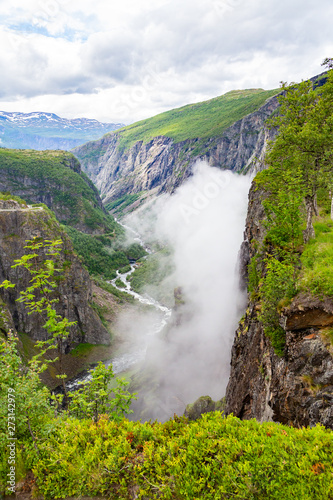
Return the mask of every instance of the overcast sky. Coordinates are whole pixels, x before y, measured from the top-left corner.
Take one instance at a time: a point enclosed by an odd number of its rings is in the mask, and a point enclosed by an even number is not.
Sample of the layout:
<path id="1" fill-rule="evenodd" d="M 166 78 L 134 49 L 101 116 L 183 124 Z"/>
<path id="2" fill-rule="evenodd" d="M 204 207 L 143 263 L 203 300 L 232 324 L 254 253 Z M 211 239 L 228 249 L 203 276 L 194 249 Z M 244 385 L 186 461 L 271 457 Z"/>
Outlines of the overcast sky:
<path id="1" fill-rule="evenodd" d="M 276 89 L 281 81 L 300 81 L 324 71 L 320 64 L 324 58 L 333 56 L 333 1 L 322 0 L 318 3 L 308 0 L 0 0 L 0 110 L 29 112 L 34 111 L 53 112 L 67 118 L 82 117 L 96 118 L 102 121 L 129 123 L 175 107 L 212 98 L 233 89 L 254 88 Z"/>

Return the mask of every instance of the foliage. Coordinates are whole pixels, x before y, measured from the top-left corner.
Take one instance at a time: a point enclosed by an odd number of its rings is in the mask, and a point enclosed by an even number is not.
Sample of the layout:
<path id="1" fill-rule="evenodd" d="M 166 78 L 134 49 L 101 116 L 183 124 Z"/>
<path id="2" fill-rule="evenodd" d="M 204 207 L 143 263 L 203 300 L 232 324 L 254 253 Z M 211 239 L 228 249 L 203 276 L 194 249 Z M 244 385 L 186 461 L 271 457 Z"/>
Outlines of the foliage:
<path id="1" fill-rule="evenodd" d="M 302 268 L 298 282 L 298 290 L 305 292 L 309 292 L 321 298 L 324 296 L 333 296 L 333 222 L 328 218 L 323 222 L 315 222 L 314 225 L 316 233 L 316 238 L 309 241 L 304 250 L 301 257 Z"/>
<path id="2" fill-rule="evenodd" d="M 80 171 L 80 165 L 78 161 L 72 154 L 61 151 L 43 151 L 0 149 L 0 167 L 1 175 L 5 178 L 10 192 L 14 195 L 18 193 L 29 202 L 35 202 L 45 198 L 45 191 L 50 196 L 46 197 L 49 208 L 56 211 L 61 222 L 71 225 L 81 224 L 86 225 L 91 229 L 100 229 L 104 231 L 113 232 L 117 235 L 122 233 L 122 229 L 111 216 L 106 214 L 98 203 L 98 192 L 87 176 Z M 28 187 L 24 183 L 25 178 L 30 180 Z"/>
<path id="3" fill-rule="evenodd" d="M 295 194 L 297 190 L 303 197 L 307 212 L 307 226 L 304 232 L 304 241 L 307 242 L 314 234 L 312 226 L 313 215 L 317 213 L 316 204 L 316 198 L 318 189 L 330 183 L 330 174 L 333 158 L 333 116 L 332 112 L 333 96 L 333 70 L 328 72 L 326 81 L 323 86 L 315 89 L 312 82 L 308 81 L 288 86 L 282 84 L 283 94 L 279 99 L 281 105 L 279 115 L 271 121 L 271 126 L 279 126 L 279 132 L 276 140 L 266 158 L 267 164 L 271 166 L 271 177 L 276 176 L 274 185 L 281 184 L 283 174 L 288 170 L 288 175 L 293 177 L 295 182 Z M 286 184 L 293 188 L 290 178 Z"/>
<path id="4" fill-rule="evenodd" d="M 304 214 L 302 209 L 303 197 L 299 172 L 295 169 L 285 169 L 280 173 L 277 179 L 275 168 L 269 168 L 259 179 L 259 185 L 265 181 L 266 187 L 269 182 L 269 196 L 263 201 L 266 217 L 265 226 L 267 230 L 265 239 L 265 243 L 279 249 L 280 252 L 290 251 L 293 255 L 297 248 L 302 242 L 302 231 L 304 220 Z"/>
<path id="5" fill-rule="evenodd" d="M 36 237 L 32 240 L 28 240 L 24 248 L 33 253 L 26 253 L 19 259 L 14 260 L 15 264 L 12 268 L 21 267 L 27 270 L 31 276 L 30 285 L 24 291 L 20 291 L 19 298 L 16 300 L 23 303 L 28 311 L 28 314 L 36 314 L 40 316 L 45 323 L 43 326 L 46 330 L 48 335 L 46 340 L 41 340 L 36 343 L 36 347 L 41 351 L 33 358 L 34 362 L 41 364 L 39 371 L 45 371 L 46 365 L 43 357 L 47 350 L 56 349 L 60 367 L 60 373 L 57 378 L 62 379 L 65 395 L 66 389 L 64 381 L 65 376 L 62 370 L 62 360 L 65 343 L 69 335 L 69 330 L 75 323 L 57 313 L 56 308 L 59 298 L 55 294 L 59 282 L 58 278 L 62 279 L 64 273 L 66 268 L 66 261 L 60 268 L 59 256 L 62 242 L 61 240 L 51 241 Z M 13 288 L 15 285 L 6 280 L 0 285 L 0 288 Z"/>
<path id="6" fill-rule="evenodd" d="M 115 281 L 115 285 L 120 288 L 126 288 L 126 286 L 124 282 L 119 278 Z"/>
<path id="7" fill-rule="evenodd" d="M 120 420 L 126 414 L 131 413 L 129 407 L 134 396 L 128 393 L 125 389 L 127 383 L 121 379 L 116 379 L 116 383 L 110 388 L 110 380 L 114 378 L 111 364 L 107 369 L 101 361 L 95 369 L 90 370 L 91 380 L 84 383 L 82 388 L 76 392 L 68 393 L 70 397 L 67 409 L 61 409 L 57 403 L 58 398 L 50 393 L 48 389 L 42 386 L 39 378 L 40 368 L 34 357 L 27 367 L 23 364 L 17 348 L 18 339 L 9 332 L 7 339 L 0 346 L 0 484 L 0 494 L 7 482 L 8 466 L 8 446 L 9 438 L 13 436 L 16 444 L 15 464 L 20 460 L 23 464 L 23 469 L 28 470 L 34 467 L 41 458 L 42 451 L 49 441 L 50 435 L 54 430 L 56 435 L 62 427 L 74 416 L 78 418 L 85 418 L 85 423 L 97 422 L 102 412 L 111 420 Z M 9 426 L 7 421 L 8 415 L 14 415 L 14 427 Z M 14 411 L 10 413 L 8 403 L 14 401 Z"/>
<path id="8" fill-rule="evenodd" d="M 127 149 L 131 147 L 135 142 L 140 141 L 147 142 L 155 137 L 162 136 L 170 137 L 177 142 L 186 141 L 187 139 L 204 138 L 209 138 L 219 136 L 230 126 L 236 121 L 253 112 L 263 105 L 268 98 L 276 94 L 278 90 L 265 91 L 262 89 L 250 89 L 248 90 L 242 90 L 232 91 L 210 100 L 198 103 L 192 104 L 163 113 L 151 118 L 141 121 L 135 123 L 117 131 L 116 133 L 120 138 L 120 148 Z"/>
<path id="9" fill-rule="evenodd" d="M 54 411 L 50 404 L 50 392 L 42 386 L 39 377 L 39 370 L 35 360 L 31 363 L 29 368 L 23 365 L 21 358 L 18 353 L 18 338 L 9 331 L 8 336 L 0 345 L 0 474 L 0 482 L 6 484 L 8 469 L 8 448 L 9 438 L 16 438 L 16 452 L 17 456 L 21 447 L 26 468 L 32 467 L 37 457 L 38 441 L 46 438 L 54 425 L 53 417 Z"/>
<path id="10" fill-rule="evenodd" d="M 133 413 L 129 408 L 132 400 L 135 399 L 135 395 L 131 394 L 124 389 L 129 383 L 123 379 L 118 378 L 116 386 L 110 391 L 110 383 L 114 376 L 111 364 L 107 367 L 100 361 L 94 369 L 89 370 L 90 375 L 90 379 L 82 383 L 80 388 L 74 392 L 68 392 L 70 400 L 68 409 L 69 415 L 79 418 L 90 418 L 97 424 L 100 415 L 104 414 L 109 416 L 112 420 L 117 421 L 122 420 L 125 414 Z"/>
<path id="11" fill-rule="evenodd" d="M 270 339 L 276 353 L 283 356 L 285 341 L 285 332 L 279 323 L 279 304 L 284 299 L 290 299 L 296 294 L 295 277 L 295 269 L 292 262 L 282 262 L 274 258 L 268 258 L 266 264 L 266 274 L 261 287 L 262 309 L 260 316 L 260 320 L 262 321 L 265 333 Z"/>
<path id="12" fill-rule="evenodd" d="M 282 85 L 283 95 L 278 97 L 281 105 L 279 115 L 271 121 L 271 126 L 279 126 L 279 132 L 266 157 L 268 169 L 256 176 L 256 183 L 265 193 L 263 204 L 266 217 L 264 224 L 267 232 L 262 246 L 252 258 L 249 268 L 249 290 L 252 294 L 257 293 L 261 300 L 261 318 L 265 333 L 271 340 L 276 353 L 283 355 L 284 339 L 284 332 L 279 323 L 279 306 L 289 301 L 299 291 L 309 291 L 318 296 L 333 295 L 332 279 L 333 275 L 332 271 L 333 258 L 331 230 L 325 227 L 325 233 L 314 239 L 313 217 L 318 213 L 317 200 L 324 205 L 324 213 L 329 211 L 329 191 L 333 157 L 333 71 L 330 71 L 323 86 L 314 89 L 312 81 L 290 86 Z M 259 269 L 258 259 L 264 262 L 264 269 Z M 306 244 L 301 257 L 302 238 Z M 320 234 L 320 224 L 316 226 Z"/>
<path id="13" fill-rule="evenodd" d="M 108 251 L 98 237 L 88 234 L 83 233 L 69 226 L 64 227 L 72 242 L 75 250 L 80 257 L 90 273 L 96 275 L 96 274 L 110 280 L 116 278 L 116 270 L 127 265 L 129 261 L 123 250 L 116 250 Z"/>
<path id="14" fill-rule="evenodd" d="M 23 207 L 27 207 L 27 203 L 21 198 L 18 196 L 13 196 L 11 193 L 7 192 L 0 192 L 0 200 L 8 201 L 9 200 L 13 200 L 18 202 L 19 204 L 25 206 Z"/>
<path id="15" fill-rule="evenodd" d="M 97 424 L 84 420 L 69 419 L 50 436 L 43 446 L 40 459 L 33 469 L 40 492 L 48 499 L 76 496 L 92 496 L 101 495 L 106 498 L 117 499 L 141 498 L 152 498 L 190 500 L 202 498 L 213 500 L 232 498 L 279 500 L 283 498 L 290 500 L 295 498 L 327 500 L 333 496 L 332 462 L 333 444 L 332 433 L 319 425 L 310 429 L 295 429 L 269 422 L 261 424 L 254 420 L 242 421 L 232 416 L 223 419 L 220 412 L 204 414 L 200 420 L 190 422 L 186 419 L 176 417 L 163 424 L 124 421 L 112 422 L 106 417 L 99 420 Z"/>
<path id="16" fill-rule="evenodd" d="M 133 296 L 125 292 L 119 290 L 109 283 L 104 280 L 99 276 L 93 276 L 94 281 L 99 287 L 115 296 L 121 304 L 122 303 L 133 303 L 135 300 Z"/>
<path id="17" fill-rule="evenodd" d="M 105 205 L 106 210 L 122 215 L 124 209 L 131 205 L 140 198 L 143 193 L 142 192 L 138 193 L 126 194 L 119 198 Z"/>
<path id="18" fill-rule="evenodd" d="M 140 263 L 140 265 L 132 274 L 129 278 L 131 283 L 131 288 L 138 293 L 142 292 L 145 286 L 150 285 L 158 286 L 173 270 L 171 260 L 168 258 L 169 254 L 169 250 L 165 249 L 150 255 Z"/>
<path id="19" fill-rule="evenodd" d="M 137 243 L 134 243 L 123 249 L 123 250 L 129 260 L 138 260 L 147 255 L 146 251 L 141 245 Z"/>

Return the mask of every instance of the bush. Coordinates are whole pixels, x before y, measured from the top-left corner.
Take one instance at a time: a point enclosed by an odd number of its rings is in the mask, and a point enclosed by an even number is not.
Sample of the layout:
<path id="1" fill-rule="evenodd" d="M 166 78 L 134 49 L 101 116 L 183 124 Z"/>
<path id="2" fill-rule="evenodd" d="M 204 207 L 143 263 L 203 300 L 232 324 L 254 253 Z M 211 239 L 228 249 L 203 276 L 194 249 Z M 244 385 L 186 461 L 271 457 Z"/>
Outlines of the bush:
<path id="1" fill-rule="evenodd" d="M 133 498 L 133 492 L 137 498 L 191 500 L 195 499 L 216 500 L 231 498 L 265 500 L 295 499 L 314 500 L 329 500 L 333 494 L 332 467 L 333 439 L 332 433 L 320 426 L 310 429 L 295 429 L 269 422 L 261 424 L 254 420 L 243 422 L 232 416 L 224 418 L 217 412 L 203 415 L 200 420 L 190 422 L 186 419 L 176 417 L 163 424 L 155 422 L 140 423 L 123 420 L 119 423 L 110 421 L 105 417 L 95 424 L 85 420 L 68 419 L 48 439 L 43 446 L 40 459 L 33 470 L 38 482 L 39 491 L 47 499 L 86 495 L 91 496 L 102 495 L 107 498 L 119 500 Z"/>

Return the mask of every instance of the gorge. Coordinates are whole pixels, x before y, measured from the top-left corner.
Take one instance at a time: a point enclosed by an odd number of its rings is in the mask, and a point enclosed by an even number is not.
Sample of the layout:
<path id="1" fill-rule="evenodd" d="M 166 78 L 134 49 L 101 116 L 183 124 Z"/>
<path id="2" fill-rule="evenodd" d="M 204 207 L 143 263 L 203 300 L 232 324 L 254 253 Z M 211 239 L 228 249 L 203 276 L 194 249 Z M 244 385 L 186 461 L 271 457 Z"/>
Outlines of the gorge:
<path id="1" fill-rule="evenodd" d="M 224 129 L 219 137 L 176 141 L 169 137 L 146 138 L 120 150 L 121 130 L 85 147 L 85 170 L 105 190 L 103 202 L 72 154 L 23 152 L 1 150 L 3 191 L 14 191 L 1 194 L 1 278 L 14 281 L 17 289 L 2 289 L 2 354 L 0 366 L 4 387 L 14 384 L 21 410 L 19 434 L 23 459 L 37 479 L 39 491 L 47 498 L 97 493 L 127 499 L 146 489 L 150 499 L 156 490 L 178 495 L 190 464 L 195 464 L 188 478 L 190 491 L 194 473 L 202 495 L 201 480 L 212 469 L 230 493 L 249 495 L 263 487 L 264 495 L 256 498 L 276 498 L 269 493 L 278 462 L 283 477 L 292 470 L 292 486 L 307 492 L 305 498 L 331 487 L 331 456 L 333 419 L 332 284 L 333 224 L 330 218 L 331 142 L 318 125 L 317 116 L 328 118 L 325 126 L 330 127 L 331 110 L 325 99 L 333 87 L 332 75 L 322 90 L 322 101 L 307 82 L 288 91 L 309 99 L 305 124 L 299 120 L 290 133 L 288 121 L 279 133 L 264 122 L 279 106 L 275 96 L 261 96 L 260 107 Z M 29 285 L 29 276 L 11 265 L 23 252 L 24 240 L 35 236 L 41 239 L 62 238 L 65 247 L 60 261 L 69 272 L 59 282 L 59 302 L 56 309 L 75 321 L 65 347 L 66 355 L 73 356 L 101 347 L 104 356 L 86 359 L 85 369 L 103 359 L 85 380 L 95 388 L 86 401 L 78 389 L 66 409 L 51 403 L 50 394 L 28 366 L 22 368 L 23 378 L 17 378 L 17 358 L 6 335 L 10 328 L 37 341 L 46 337 L 40 319 L 29 315 L 15 302 L 19 292 Z M 315 175 L 317 203 L 312 219 L 315 238 L 305 239 L 306 211 L 303 193 L 309 193 L 306 172 Z M 131 392 L 138 393 L 136 402 L 117 381 L 106 384 L 107 367 L 112 362 L 115 372 L 126 376 Z M 302 150 L 302 161 L 287 148 L 301 136 L 298 146 L 313 140 L 316 148 Z M 229 95 L 225 101 L 253 98 L 259 91 Z M 58 492 L 62 466 L 72 480 L 63 479 Z M 266 148 L 269 136 L 281 149 Z M 237 481 L 227 482 L 232 470 L 237 470 Z M 40 202 L 48 204 L 63 224 L 59 225 L 53 212 Z M 134 412 L 125 419 L 130 401 Z M 313 110 L 318 102 L 322 107 L 318 116 Z M 232 466 L 226 474 L 226 453 Z M 5 472 L 6 462 L 1 461 L 0 474 Z M 96 409 L 104 397 L 103 412 Z M 256 473 L 265 475 L 263 486 Z M 312 161 L 312 149 L 320 152 Z M 308 133 L 308 123 L 317 131 Z M 120 224 L 106 210 L 120 218 Z M 26 344 L 19 348 L 26 356 Z M 254 170 L 264 170 L 253 178 Z M 29 204 L 17 196 L 28 197 Z"/>

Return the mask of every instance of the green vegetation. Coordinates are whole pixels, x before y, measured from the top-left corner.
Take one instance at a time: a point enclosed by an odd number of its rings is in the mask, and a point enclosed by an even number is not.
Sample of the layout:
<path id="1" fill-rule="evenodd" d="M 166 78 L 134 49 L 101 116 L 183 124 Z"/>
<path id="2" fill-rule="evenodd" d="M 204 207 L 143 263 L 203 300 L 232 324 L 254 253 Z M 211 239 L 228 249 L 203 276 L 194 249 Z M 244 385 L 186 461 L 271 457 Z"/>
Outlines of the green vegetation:
<path id="1" fill-rule="evenodd" d="M 96 284 L 101 288 L 115 296 L 121 304 L 130 303 L 134 303 L 135 300 L 133 296 L 125 292 L 120 291 L 109 283 L 108 283 L 99 276 L 93 276 L 93 279 Z"/>
<path id="2" fill-rule="evenodd" d="M 305 292 L 309 291 L 313 294 L 322 298 L 325 296 L 333 296 L 333 221 L 327 217 L 324 221 L 314 223 L 314 227 L 316 235 L 316 239 L 311 239 L 305 248 L 301 256 L 302 270 L 300 274 L 298 285 L 299 290 Z"/>
<path id="3" fill-rule="evenodd" d="M 118 234 L 122 231 L 110 215 L 105 214 L 98 202 L 98 192 L 92 183 L 84 173 L 80 172 L 80 166 L 78 161 L 72 154 L 58 151 L 11 150 L 0 148 L 0 173 L 6 180 L 7 189 L 14 197 L 17 192 L 29 203 L 35 203 L 46 199 L 49 207 L 56 212 L 57 218 L 63 223 L 71 225 L 84 225 L 91 230 L 99 230 Z M 30 183 L 24 183 L 26 178 L 30 179 Z"/>
<path id="4" fill-rule="evenodd" d="M 105 247 L 98 237 L 83 233 L 69 226 L 63 226 L 69 236 L 73 244 L 75 250 L 82 259 L 89 272 L 94 275 L 99 275 L 109 280 L 116 278 L 116 270 L 125 266 L 128 265 L 128 258 L 123 250 L 113 250 Z"/>
<path id="5" fill-rule="evenodd" d="M 169 257 L 171 252 L 167 249 L 162 249 L 150 255 L 139 263 L 140 264 L 128 278 L 131 284 L 131 288 L 138 293 L 142 293 L 146 287 L 149 287 L 149 293 L 152 293 L 154 297 L 163 302 L 167 301 L 169 304 L 173 297 L 163 296 L 164 292 L 162 289 L 162 283 L 167 277 L 171 275 L 173 270 L 172 261 Z M 173 295 L 173 287 L 166 295 Z M 151 292 L 155 289 L 155 293 Z"/>
<path id="6" fill-rule="evenodd" d="M 0 200 L 9 201 L 7 200 L 12 200 L 16 201 L 21 205 L 25 207 L 27 207 L 27 203 L 24 200 L 17 196 L 13 196 L 11 193 L 7 192 L 0 192 Z"/>
<path id="7" fill-rule="evenodd" d="M 218 412 L 203 415 L 199 421 L 190 422 L 183 418 L 175 418 L 163 424 L 132 422 L 124 420 L 117 423 L 102 415 L 96 424 L 90 420 L 66 419 L 53 424 L 47 436 L 38 440 L 39 456 L 29 463 L 32 468 L 39 493 L 47 499 L 100 495 L 104 498 L 126 500 L 133 498 L 133 491 L 137 498 L 193 500 L 198 499 L 215 500 L 236 498 L 243 499 L 292 500 L 296 498 L 326 500 L 332 498 L 333 492 L 332 468 L 333 438 L 332 433 L 319 426 L 309 429 L 295 429 L 272 423 L 260 424 L 254 420 L 243 422 L 232 416 L 225 418 Z M 24 447 L 22 460 L 26 461 L 26 451 Z"/>
<path id="8" fill-rule="evenodd" d="M 142 196 L 143 192 L 139 192 L 141 193 L 127 194 L 105 205 L 106 210 L 122 215 L 124 209 L 131 205 L 136 201 Z"/>
<path id="9" fill-rule="evenodd" d="M 64 418 L 82 418 L 97 423 L 100 414 L 108 415 L 114 421 L 122 420 L 124 415 L 130 413 L 129 407 L 134 396 L 124 389 L 128 383 L 120 379 L 110 387 L 110 383 L 114 376 L 111 364 L 108 368 L 100 361 L 96 368 L 90 371 L 90 380 L 83 383 L 81 388 L 74 393 L 67 391 L 62 362 L 69 329 L 74 323 L 57 313 L 56 306 L 58 302 L 58 284 L 66 270 L 59 266 L 60 241 L 43 241 L 38 237 L 26 244 L 27 253 L 15 261 L 14 268 L 22 267 L 29 271 L 31 279 L 26 290 L 20 292 L 18 300 L 24 304 L 29 314 L 36 313 L 45 322 L 43 326 L 48 333 L 47 340 L 40 340 L 35 344 L 39 351 L 25 366 L 18 350 L 18 339 L 9 331 L 0 346 L 0 473 L 1 491 L 14 492 L 16 473 L 12 484 L 8 481 L 8 465 L 20 463 L 24 471 L 32 468 L 41 457 L 41 445 L 53 430 L 63 423 Z M 55 361 L 59 362 L 59 373 L 57 377 L 62 384 L 63 394 L 54 395 L 46 387 L 42 387 L 39 376 Z M 0 286 L 5 289 L 16 287 L 6 279 Z M 49 359 L 44 355 L 54 349 L 58 357 Z"/>
<path id="10" fill-rule="evenodd" d="M 116 286 L 120 288 L 126 288 L 126 286 L 124 282 L 119 278 L 115 281 Z"/>
<path id="11" fill-rule="evenodd" d="M 256 252 L 249 266 L 249 290 L 253 297 L 261 300 L 261 318 L 265 333 L 270 339 L 277 354 L 282 355 L 284 351 L 285 333 L 279 322 L 279 312 L 299 291 L 308 292 L 320 297 L 333 295 L 333 242 L 332 223 L 327 217 L 323 220 L 319 217 L 318 202 L 322 205 L 324 215 L 329 212 L 332 168 L 333 162 L 333 71 L 330 70 L 325 85 L 315 89 L 310 81 L 288 87 L 283 84 L 284 95 L 279 97 L 281 105 L 279 116 L 271 121 L 271 126 L 279 126 L 279 133 L 266 158 L 268 169 L 258 175 L 255 180 L 264 195 L 263 200 L 266 216 L 265 224 L 267 232 L 262 246 Z M 315 229 L 312 223 L 316 217 Z"/>
<path id="12" fill-rule="evenodd" d="M 177 142 L 198 138 L 207 138 L 219 136 L 230 126 L 236 121 L 253 112 L 263 105 L 266 100 L 270 97 L 277 94 L 279 90 L 274 90 L 266 91 L 262 89 L 251 89 L 247 90 L 242 90 L 232 91 L 210 100 L 199 103 L 189 105 L 163 113 L 151 118 L 137 122 L 115 132 L 120 138 L 120 149 L 129 149 L 135 142 L 140 141 L 147 142 L 153 138 L 159 136 L 164 136 L 172 138 Z"/>
<path id="13" fill-rule="evenodd" d="M 75 357 L 82 357 L 88 355 L 94 347 L 94 345 L 93 344 L 85 343 L 79 343 L 70 353 L 71 355 Z"/>

